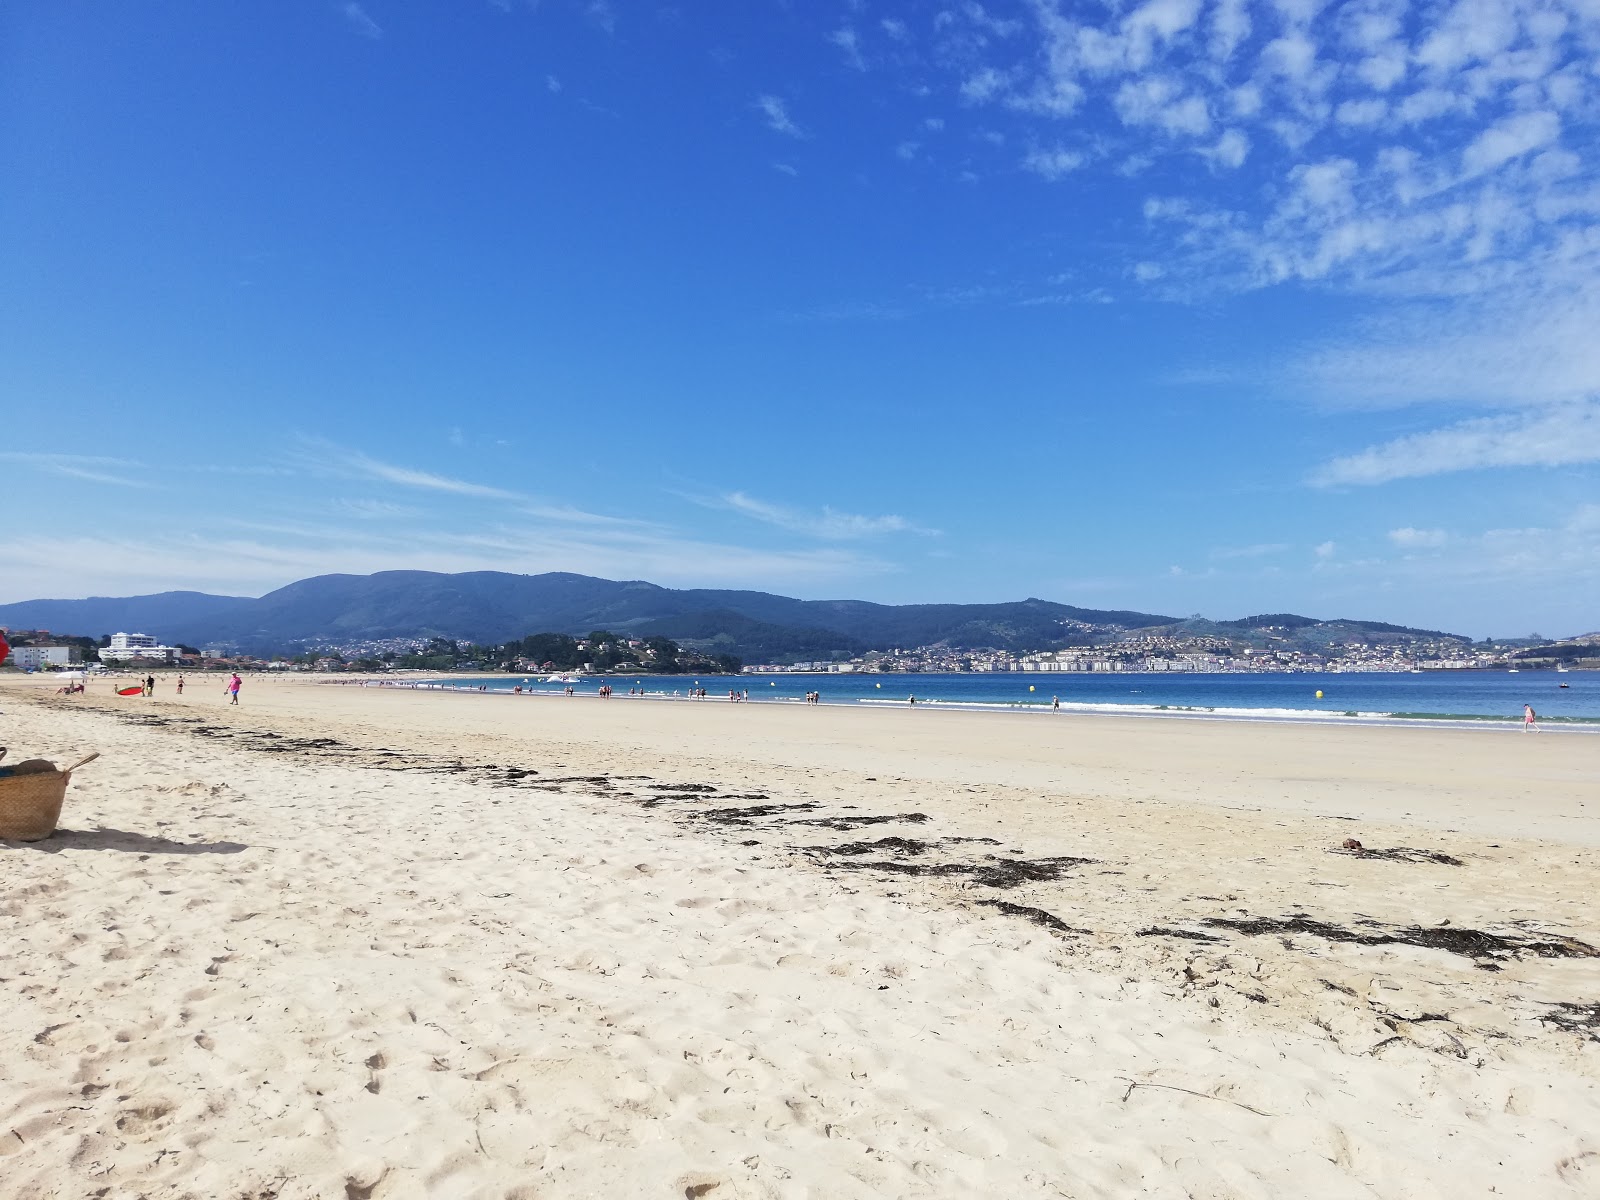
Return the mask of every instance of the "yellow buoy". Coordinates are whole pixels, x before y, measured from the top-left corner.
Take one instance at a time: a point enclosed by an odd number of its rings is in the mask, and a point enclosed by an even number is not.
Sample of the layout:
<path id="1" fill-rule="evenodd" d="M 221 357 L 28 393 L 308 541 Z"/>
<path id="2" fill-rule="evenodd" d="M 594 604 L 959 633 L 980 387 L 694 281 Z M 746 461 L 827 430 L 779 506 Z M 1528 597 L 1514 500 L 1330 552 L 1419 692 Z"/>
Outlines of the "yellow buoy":
<path id="1" fill-rule="evenodd" d="M 876 683 L 875 686 L 876 687 L 881 689 L 881 683 Z"/>
<path id="2" fill-rule="evenodd" d="M 1315 698 L 1322 699 L 1324 694 L 1322 690 L 1318 689 L 1315 693 Z"/>
<path id="3" fill-rule="evenodd" d="M 1035 691 L 1035 686 L 1030 684 L 1029 689 L 1030 693 Z"/>

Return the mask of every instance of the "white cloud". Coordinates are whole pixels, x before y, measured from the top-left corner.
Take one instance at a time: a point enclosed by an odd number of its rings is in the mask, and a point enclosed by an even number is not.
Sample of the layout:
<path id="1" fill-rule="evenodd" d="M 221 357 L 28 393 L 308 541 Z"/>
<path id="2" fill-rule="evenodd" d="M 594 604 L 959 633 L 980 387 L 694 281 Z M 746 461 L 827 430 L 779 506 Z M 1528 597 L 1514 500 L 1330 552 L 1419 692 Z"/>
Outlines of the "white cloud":
<path id="1" fill-rule="evenodd" d="M 1462 167 L 1467 176 L 1477 176 L 1549 143 L 1560 135 L 1560 118 L 1553 112 L 1542 111 L 1515 114 L 1484 130 L 1463 150 Z"/>
<path id="2" fill-rule="evenodd" d="M 673 535 L 641 533 L 599 534 L 509 526 L 444 532 L 383 533 L 369 523 L 343 529 L 295 530 L 276 541 L 257 537 L 152 535 L 148 529 L 130 528 L 123 537 L 0 536 L 0 558 L 7 563 L 0 603 L 49 595 L 125 595 L 148 591 L 190 589 L 230 595 L 260 594 L 301 578 L 328 573 L 360 574 L 391 570 L 548 572 L 565 571 L 624 579 L 642 578 L 669 585 L 760 587 L 804 585 L 884 573 L 894 568 L 884 561 L 834 547 L 793 550 L 754 549 Z"/>
<path id="3" fill-rule="evenodd" d="M 827 507 L 816 513 L 762 501 L 742 492 L 734 492 L 718 497 L 716 506 L 725 507 L 761 522 L 810 536 L 830 540 L 850 540 L 906 532 L 929 534 L 937 532 L 921 528 L 899 515 L 865 516 L 844 512 Z"/>
<path id="4" fill-rule="evenodd" d="M 336 508 L 340 511 L 364 519 L 385 519 L 416 516 L 419 512 L 416 508 L 373 499 L 341 499 L 336 502 Z"/>
<path id="5" fill-rule="evenodd" d="M 149 469 L 143 464 L 135 461 L 105 456 L 8 451 L 0 451 L 0 461 L 13 462 L 57 475 L 92 482 L 137 488 L 148 488 L 154 485 L 148 478 Z"/>
<path id="6" fill-rule="evenodd" d="M 1387 536 L 1393 544 L 1404 549 L 1435 548 L 1445 545 L 1449 538 L 1445 531 L 1434 529 L 1419 529 L 1411 527 L 1403 527 L 1390 530 Z"/>
<path id="7" fill-rule="evenodd" d="M 1199 153 L 1218 168 L 1254 167 L 1237 187 L 1190 193 L 1186 219 L 1154 231 L 1173 279 L 1187 272 L 1196 290 L 1260 288 L 1298 280 L 1370 291 L 1400 287 L 1418 294 L 1461 294 L 1500 286 L 1492 271 L 1600 235 L 1600 183 L 1594 156 L 1573 156 L 1563 143 L 1590 145 L 1600 134 L 1600 87 L 1589 65 L 1600 38 L 1600 13 L 1582 5 L 1529 6 L 1486 0 L 1457 0 L 1428 21 L 1410 15 L 1404 0 L 1349 0 L 1345 3 L 1160 0 L 1090 9 L 1061 0 L 1032 0 L 1035 45 L 985 37 L 980 18 L 959 7 L 943 9 L 944 52 L 965 101 L 1023 113 L 1022 136 L 1030 145 L 1052 144 L 1043 127 L 1067 116 L 1100 132 L 1073 152 L 1088 161 L 1141 167 L 1175 151 Z M 1339 164 L 1338 193 L 1317 199 L 1309 189 L 1325 165 Z M 1411 156 L 1407 172 L 1392 169 L 1400 154 Z M 1121 131 L 1095 118 L 1114 113 Z M 1057 167 L 1040 173 L 1059 179 L 1069 172 Z"/>
<path id="8" fill-rule="evenodd" d="M 1362 602 L 1381 591 L 1396 595 L 1410 593 L 1416 617 L 1400 619 L 1447 629 L 1482 621 L 1484 611 L 1519 614 L 1515 634 L 1521 636 L 1531 627 L 1558 633 L 1581 633 L 1595 628 L 1592 596 L 1600 593 L 1600 504 L 1581 504 L 1540 524 L 1443 535 L 1437 530 L 1397 530 L 1388 538 L 1396 553 L 1345 560 L 1330 557 L 1312 566 L 1331 596 L 1345 596 L 1339 604 Z M 1418 534 L 1424 545 L 1407 544 Z"/>
<path id="9" fill-rule="evenodd" d="M 1058 147 L 1050 149 L 1035 149 L 1030 151 L 1023 160 L 1024 169 L 1050 180 L 1059 179 L 1081 167 L 1084 163 L 1084 155 Z"/>
<path id="10" fill-rule="evenodd" d="M 379 39 L 383 32 L 380 26 L 373 20 L 360 3 L 350 0 L 341 6 L 340 10 L 350 28 L 359 35 L 371 39 Z"/>
<path id="11" fill-rule="evenodd" d="M 1261 543 L 1241 547 L 1219 548 L 1211 552 L 1212 558 L 1224 561 L 1261 558 L 1279 554 L 1291 548 L 1287 543 Z"/>
<path id="12" fill-rule="evenodd" d="M 1573 271 L 1589 272 L 1593 260 L 1586 256 L 1573 261 L 1553 260 L 1544 263 L 1539 282 L 1504 285 L 1500 294 L 1479 301 L 1421 305 L 1394 310 L 1338 338 L 1306 350 L 1280 382 L 1332 406 L 1389 407 L 1428 402 L 1482 405 L 1493 408 L 1571 405 L 1600 394 L 1600 287 L 1560 287 Z"/>
<path id="13" fill-rule="evenodd" d="M 1336 120 L 1344 126 L 1373 126 L 1382 121 L 1388 114 L 1388 102 L 1381 98 L 1372 97 L 1368 98 L 1346 100 L 1337 107 L 1335 114 Z"/>
<path id="14" fill-rule="evenodd" d="M 754 106 L 765 115 L 768 127 L 777 132 L 796 138 L 802 138 L 806 135 L 789 117 L 785 103 L 781 98 L 767 93 L 757 98 Z"/>
<path id="15" fill-rule="evenodd" d="M 1600 462 L 1600 403 L 1567 406 L 1547 411 L 1477 418 L 1439 429 L 1403 437 L 1333 460 L 1314 473 L 1311 481 L 1324 486 L 1378 484 L 1394 480 L 1491 467 L 1548 467 Z"/>
<path id="16" fill-rule="evenodd" d="M 1318 544 L 1314 549 L 1315 555 L 1320 559 L 1327 559 L 1332 557 L 1336 551 L 1336 542 L 1329 540 Z"/>
<path id="17" fill-rule="evenodd" d="M 1115 107 L 1124 124 L 1154 126 L 1170 134 L 1204 135 L 1212 128 L 1207 103 L 1199 96 L 1185 94 L 1183 84 L 1174 78 L 1159 76 L 1146 76 L 1124 82 L 1116 93 Z"/>
<path id="18" fill-rule="evenodd" d="M 1237 129 L 1227 129 L 1221 135 L 1218 140 L 1212 147 L 1201 151 L 1202 155 L 1218 165 L 1231 169 L 1235 169 L 1241 166 L 1247 158 L 1250 148 L 1250 141 L 1247 135 Z"/>
<path id="19" fill-rule="evenodd" d="M 858 71 L 866 71 L 866 64 L 861 51 L 859 36 L 853 28 L 846 26 L 827 34 L 827 41 L 841 51 L 847 64 Z"/>
<path id="20" fill-rule="evenodd" d="M 585 14 L 592 24 L 607 34 L 615 33 L 616 19 L 615 12 L 608 0 L 590 0 L 585 9 Z"/>
<path id="21" fill-rule="evenodd" d="M 297 459 L 308 467 L 352 478 L 363 478 L 425 491 L 488 499 L 518 500 L 523 498 L 519 492 L 461 480 L 377 460 L 359 451 L 349 450 L 320 439 L 302 439 L 303 448 Z"/>

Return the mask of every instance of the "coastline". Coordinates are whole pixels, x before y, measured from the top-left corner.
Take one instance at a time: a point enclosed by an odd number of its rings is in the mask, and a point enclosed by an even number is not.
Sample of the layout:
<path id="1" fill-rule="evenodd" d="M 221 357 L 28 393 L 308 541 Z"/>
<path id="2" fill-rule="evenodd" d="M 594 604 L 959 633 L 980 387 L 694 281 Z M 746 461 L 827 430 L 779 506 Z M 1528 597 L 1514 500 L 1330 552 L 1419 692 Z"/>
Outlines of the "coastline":
<path id="1" fill-rule="evenodd" d="M 1562 1016 L 1600 998 L 1600 959 L 1517 949 L 1525 945 L 1600 945 L 1594 757 L 1584 739 L 1493 738 L 1489 731 L 1101 717 L 1003 723 L 988 713 L 768 704 L 485 704 L 470 694 L 251 679 L 237 710 L 216 695 L 62 698 L 0 686 L 14 753 L 106 752 L 73 781 L 63 836 L 30 849 L 4 845 L 6 935 L 18 948 L 0 1048 L 18 1067 L 14 1099 L 0 1110 L 9 1177 L 40 1188 L 69 1156 L 73 1180 L 165 1196 L 277 1184 L 288 1196 L 391 1195 L 673 1195 L 715 1182 L 714 1196 L 1269 1194 L 1589 1194 L 1600 1159 L 1600 1043 Z M 1508 941 L 1477 956 L 1404 942 L 1405 930 L 1479 931 Z M 1366 859 L 1337 852 L 1345 836 L 1456 861 Z"/>
<path id="2" fill-rule="evenodd" d="M 1400 725 L 1445 728 L 1478 728 L 1521 732 L 1522 717 L 1513 715 L 1395 711 L 1339 711 L 1287 708 L 1065 701 L 1055 710 L 1048 701 L 1005 701 L 953 700 L 919 696 L 915 706 L 928 711 L 958 711 L 1050 716 L 1065 714 L 1203 720 L 1387 726 Z M 527 677 L 516 673 L 486 672 L 464 677 L 421 673 L 419 678 L 398 678 L 388 675 L 319 678 L 313 681 L 322 686 L 380 686 L 404 689 L 472 693 L 481 690 L 472 683 L 477 679 L 493 684 L 516 684 Z M 1557 715 L 1540 715 L 1541 731 L 1600 734 L 1600 716 Z M 643 695 L 613 694 L 608 700 L 713 704 L 727 700 L 713 692 L 700 699 L 657 690 Z M 821 699 L 815 704 L 833 708 L 911 707 L 904 699 L 855 697 L 843 699 Z M 548 685 L 530 687 L 518 695 L 522 698 L 599 699 L 592 691 L 579 691 L 570 697 Z M 794 696 L 763 696 L 757 691 L 750 694 L 748 704 L 801 706 L 806 702 Z M 595 676 L 585 680 L 586 684 L 628 679 L 628 676 Z M 490 687 L 491 695 L 510 695 L 508 688 Z M 738 681 L 739 676 L 705 677 Z"/>

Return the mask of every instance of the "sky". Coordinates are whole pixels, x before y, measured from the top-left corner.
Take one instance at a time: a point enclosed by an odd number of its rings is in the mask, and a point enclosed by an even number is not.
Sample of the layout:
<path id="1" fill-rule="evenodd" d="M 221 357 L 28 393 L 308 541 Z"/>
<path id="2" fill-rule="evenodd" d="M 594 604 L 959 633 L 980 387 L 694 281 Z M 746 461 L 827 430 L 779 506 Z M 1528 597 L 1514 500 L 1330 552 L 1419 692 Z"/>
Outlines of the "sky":
<path id="1" fill-rule="evenodd" d="M 1600 16 L 1595 0 L 999 2 L 636 4 L 613 0 L 311 0 L 127 4 L 61 0 L 0 9 L 0 601 L 190 589 L 253 596 L 313 574 L 393 569 L 546 571 L 900 603 L 1023 599 L 1223 618 L 1278 611 L 1384 620 L 1481 636 L 1568 635 L 1600 628 Z"/>

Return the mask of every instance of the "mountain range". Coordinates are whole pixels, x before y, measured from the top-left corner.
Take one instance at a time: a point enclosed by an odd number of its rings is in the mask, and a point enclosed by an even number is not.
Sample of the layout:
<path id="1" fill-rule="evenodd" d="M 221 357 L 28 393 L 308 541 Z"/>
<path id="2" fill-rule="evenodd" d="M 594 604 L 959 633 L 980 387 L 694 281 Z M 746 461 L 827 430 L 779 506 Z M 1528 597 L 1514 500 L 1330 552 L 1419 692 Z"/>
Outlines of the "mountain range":
<path id="1" fill-rule="evenodd" d="M 1291 614 L 1268 614 L 1225 623 L 1124 610 L 1087 609 L 1033 598 L 1006 603 L 889 605 L 853 600 L 803 600 L 757 591 L 667 588 L 641 581 L 616 581 L 570 573 L 523 575 L 487 571 L 456 574 L 393 570 L 369 575 L 325 575 L 299 581 L 255 599 L 179 591 L 132 597 L 24 601 L 0 606 L 0 626 L 96 636 L 117 631 L 148 633 L 170 643 L 225 644 L 254 653 L 280 652 L 314 644 L 347 644 L 388 639 L 437 636 L 491 645 L 539 631 L 578 634 L 601 628 L 637 637 L 659 635 L 756 660 L 824 659 L 868 650 L 941 644 L 1021 651 L 1093 644 L 1135 629 L 1253 640 L 1250 633 L 1269 628 L 1302 643 L 1358 636 L 1373 642 L 1453 637 L 1436 632 L 1363 621 L 1324 622 Z"/>

